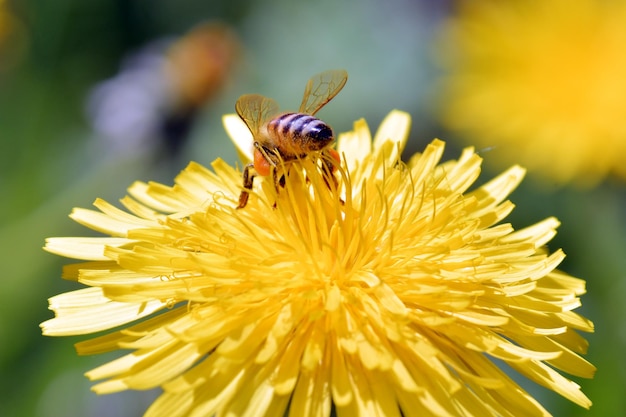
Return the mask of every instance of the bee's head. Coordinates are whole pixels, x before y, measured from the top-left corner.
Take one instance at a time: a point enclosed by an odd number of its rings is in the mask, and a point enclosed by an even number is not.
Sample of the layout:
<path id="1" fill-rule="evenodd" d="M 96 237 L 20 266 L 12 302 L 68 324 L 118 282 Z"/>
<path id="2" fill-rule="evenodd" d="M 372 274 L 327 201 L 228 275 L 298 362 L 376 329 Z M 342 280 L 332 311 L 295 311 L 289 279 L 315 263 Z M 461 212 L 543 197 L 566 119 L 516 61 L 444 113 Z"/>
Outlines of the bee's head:
<path id="1" fill-rule="evenodd" d="M 307 132 L 310 140 L 308 144 L 312 150 L 320 150 L 322 149 L 334 141 L 334 134 L 330 126 L 324 123 L 320 123 L 314 127 L 314 128 Z"/>

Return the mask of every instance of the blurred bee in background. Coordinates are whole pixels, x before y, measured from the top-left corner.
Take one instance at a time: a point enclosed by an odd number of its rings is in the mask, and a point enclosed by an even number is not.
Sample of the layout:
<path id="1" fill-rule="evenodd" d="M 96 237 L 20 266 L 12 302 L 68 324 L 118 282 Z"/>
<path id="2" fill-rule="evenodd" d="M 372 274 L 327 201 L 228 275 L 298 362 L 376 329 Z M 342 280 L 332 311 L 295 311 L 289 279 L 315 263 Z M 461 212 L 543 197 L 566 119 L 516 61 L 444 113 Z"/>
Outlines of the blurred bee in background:
<path id="1" fill-rule="evenodd" d="M 277 190 L 284 176 L 277 176 L 276 169 L 279 164 L 305 158 L 312 152 L 321 151 L 323 168 L 336 184 L 336 179 L 332 174 L 335 164 L 341 162 L 337 152 L 329 147 L 334 140 L 334 134 L 330 126 L 314 116 L 317 112 L 338 94 L 347 82 L 348 73 L 344 70 L 329 70 L 313 76 L 307 83 L 302 101 L 298 112 L 279 113 L 279 107 L 275 100 L 256 94 L 243 95 L 238 100 L 235 107 L 239 116 L 246 124 L 253 135 L 254 143 L 254 162 L 245 166 L 243 172 L 243 187 L 237 208 L 246 207 L 255 175 L 268 176 L 272 173 Z"/>
<path id="2" fill-rule="evenodd" d="M 0 76 L 19 65 L 27 54 L 29 43 L 29 34 L 22 20 L 16 15 L 12 11 L 6 0 L 0 0 Z"/>
<path id="3" fill-rule="evenodd" d="M 196 27 L 176 41 L 156 41 L 123 61 L 120 72 L 114 77 L 101 83 L 94 88 L 88 100 L 88 112 L 94 128 L 107 142 L 107 148 L 118 154 L 145 152 L 156 147 L 166 151 L 168 156 L 176 156 L 187 138 L 199 109 L 209 100 L 215 97 L 228 80 L 228 76 L 238 59 L 240 44 L 232 30 L 226 26 L 218 23 L 208 23 Z"/>

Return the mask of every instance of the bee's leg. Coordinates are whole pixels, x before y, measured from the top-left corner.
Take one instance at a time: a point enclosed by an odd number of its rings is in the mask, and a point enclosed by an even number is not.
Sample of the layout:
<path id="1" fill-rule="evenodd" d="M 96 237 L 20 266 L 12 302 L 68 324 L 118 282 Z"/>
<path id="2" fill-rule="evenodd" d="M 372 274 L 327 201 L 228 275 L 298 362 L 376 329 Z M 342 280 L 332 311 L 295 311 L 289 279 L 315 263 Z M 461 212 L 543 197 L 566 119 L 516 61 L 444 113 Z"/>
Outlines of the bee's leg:
<path id="1" fill-rule="evenodd" d="M 279 192 L 279 187 L 284 188 L 286 183 L 286 173 L 284 172 L 279 175 L 278 170 L 275 165 L 272 170 L 272 175 L 275 188 L 277 197 Z M 275 201 L 273 205 L 274 210 L 277 206 L 277 201 Z"/>
<path id="2" fill-rule="evenodd" d="M 274 169 L 273 172 L 273 179 L 276 190 L 278 191 L 280 186 L 280 188 L 284 188 L 286 183 L 286 173 L 284 172 L 280 174 L 282 175 L 278 175 L 277 170 L 278 169 Z"/>
<path id="3" fill-rule="evenodd" d="M 335 172 L 340 161 L 339 155 L 335 150 L 331 150 L 324 153 L 322 159 L 322 166 L 323 176 L 326 186 L 333 192 L 338 192 L 338 181 L 335 175 Z M 343 205 L 346 203 L 340 198 L 340 204 Z M 329 182 L 329 178 L 332 183 L 332 188 Z"/>
<path id="4" fill-rule="evenodd" d="M 239 209 L 244 208 L 246 205 L 249 197 L 249 193 L 252 189 L 253 184 L 253 180 L 255 176 L 254 174 L 250 172 L 254 168 L 254 164 L 248 164 L 244 166 L 243 175 L 243 189 L 240 194 L 239 199 L 239 205 L 235 208 Z"/>
<path id="5" fill-rule="evenodd" d="M 338 186 L 338 181 L 333 172 L 336 170 L 336 163 L 333 157 L 330 153 L 325 153 L 322 158 L 322 165 L 323 177 L 326 184 L 329 189 L 333 190 L 337 190 Z M 332 182 L 333 186 L 332 188 L 329 182 L 329 178 Z"/>
<path id="6" fill-rule="evenodd" d="M 276 152 L 271 150 L 266 147 L 261 145 L 256 141 L 254 145 L 260 155 L 262 155 L 264 163 L 272 177 L 272 178 L 277 195 L 279 191 L 279 186 L 284 188 L 285 184 L 285 173 L 281 172 L 279 176 L 279 171 L 278 167 L 280 160 Z M 276 203 L 275 201 L 272 208 L 276 208 Z"/>

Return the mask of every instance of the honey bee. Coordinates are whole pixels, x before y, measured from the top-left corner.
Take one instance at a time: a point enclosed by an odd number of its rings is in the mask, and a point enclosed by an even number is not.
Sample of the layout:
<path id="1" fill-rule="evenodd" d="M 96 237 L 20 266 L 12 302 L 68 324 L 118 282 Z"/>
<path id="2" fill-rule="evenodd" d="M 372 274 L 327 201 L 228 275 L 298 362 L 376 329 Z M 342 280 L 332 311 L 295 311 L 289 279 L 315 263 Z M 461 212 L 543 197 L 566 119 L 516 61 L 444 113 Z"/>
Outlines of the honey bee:
<path id="1" fill-rule="evenodd" d="M 275 186 L 279 185 L 276 169 L 279 163 L 292 162 L 306 157 L 312 152 L 320 151 L 327 156 L 323 161 L 323 166 L 327 173 L 332 173 L 335 161 L 339 162 L 340 158 L 337 152 L 329 147 L 334 141 L 334 134 L 330 126 L 314 116 L 317 112 L 337 95 L 346 84 L 348 76 L 346 70 L 328 70 L 312 77 L 307 83 L 299 111 L 280 113 L 278 105 L 275 100 L 256 94 L 243 95 L 238 100 L 235 107 L 239 116 L 246 124 L 254 137 L 254 162 L 245 166 L 243 172 L 243 189 L 239 198 L 238 209 L 246 206 L 255 175 L 267 176 L 273 173 Z"/>

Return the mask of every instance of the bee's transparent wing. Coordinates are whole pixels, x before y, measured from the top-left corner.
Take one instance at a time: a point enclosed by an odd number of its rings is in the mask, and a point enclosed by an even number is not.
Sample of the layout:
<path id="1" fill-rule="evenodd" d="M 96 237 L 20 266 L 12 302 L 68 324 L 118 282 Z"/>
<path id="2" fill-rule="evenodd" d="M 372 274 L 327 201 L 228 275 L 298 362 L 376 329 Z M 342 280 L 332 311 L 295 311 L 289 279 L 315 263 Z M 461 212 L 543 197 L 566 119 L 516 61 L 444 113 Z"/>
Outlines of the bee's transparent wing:
<path id="1" fill-rule="evenodd" d="M 302 102 L 299 111 L 302 113 L 313 115 L 318 111 L 338 94 L 347 82 L 348 75 L 345 70 L 328 70 L 312 77 L 308 82 L 306 86 Z"/>
<path id="2" fill-rule="evenodd" d="M 278 113 L 279 106 L 275 100 L 256 94 L 248 94 L 240 97 L 237 101 L 235 107 L 237 113 L 241 119 L 245 122 L 252 134 L 256 141 L 261 125 Z"/>

